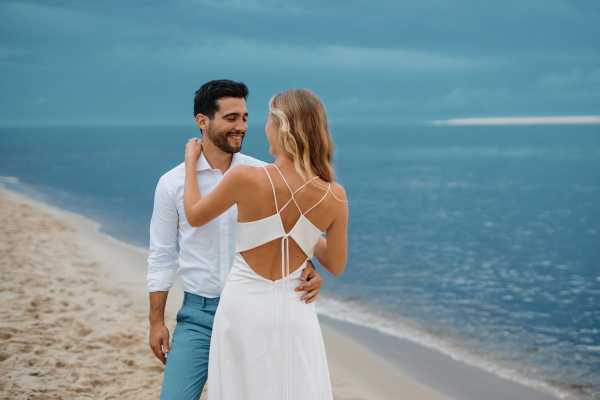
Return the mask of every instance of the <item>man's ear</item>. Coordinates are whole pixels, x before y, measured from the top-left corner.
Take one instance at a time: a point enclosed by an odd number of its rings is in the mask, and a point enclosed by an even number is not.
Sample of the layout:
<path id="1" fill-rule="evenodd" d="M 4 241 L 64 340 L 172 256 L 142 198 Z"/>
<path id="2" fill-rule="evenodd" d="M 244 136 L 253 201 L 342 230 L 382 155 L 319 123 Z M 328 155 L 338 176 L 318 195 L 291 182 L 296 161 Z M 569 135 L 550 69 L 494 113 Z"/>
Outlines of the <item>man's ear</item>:
<path id="1" fill-rule="evenodd" d="M 205 115 L 200 113 L 195 116 L 195 117 L 196 126 L 205 133 L 208 128 L 209 122 L 209 117 Z"/>

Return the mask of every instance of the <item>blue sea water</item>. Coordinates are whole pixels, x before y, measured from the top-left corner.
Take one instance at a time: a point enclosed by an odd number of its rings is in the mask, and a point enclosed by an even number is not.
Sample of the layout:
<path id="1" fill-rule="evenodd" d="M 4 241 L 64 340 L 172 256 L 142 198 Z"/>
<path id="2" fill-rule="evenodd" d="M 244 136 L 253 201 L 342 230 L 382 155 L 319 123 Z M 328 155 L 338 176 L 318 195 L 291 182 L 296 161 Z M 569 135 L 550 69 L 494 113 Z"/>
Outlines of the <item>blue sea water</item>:
<path id="1" fill-rule="evenodd" d="M 496 373 L 524 383 L 583 398 L 600 398 L 600 126 L 456 127 L 407 126 L 347 126 L 339 124 L 332 127 L 337 149 L 335 161 L 340 181 L 345 185 L 351 202 L 350 257 L 347 272 L 339 279 L 327 277 L 320 313 L 419 342 Z M 78 127 L 0 128 L 0 180 L 5 185 L 97 219 L 106 233 L 145 247 L 154 189 L 158 176 L 181 161 L 185 140 L 197 133 L 192 126 Z M 269 161 L 261 126 L 251 126 L 243 151 Z"/>

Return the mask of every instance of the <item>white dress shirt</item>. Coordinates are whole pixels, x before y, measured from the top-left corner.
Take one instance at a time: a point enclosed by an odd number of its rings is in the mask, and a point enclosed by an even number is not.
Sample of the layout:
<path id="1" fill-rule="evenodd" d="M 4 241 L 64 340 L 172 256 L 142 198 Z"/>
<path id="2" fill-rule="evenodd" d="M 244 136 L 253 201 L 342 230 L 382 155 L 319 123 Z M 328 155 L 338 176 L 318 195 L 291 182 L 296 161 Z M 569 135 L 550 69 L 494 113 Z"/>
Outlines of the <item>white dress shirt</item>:
<path id="1" fill-rule="evenodd" d="M 153 212 L 150 227 L 150 244 L 148 262 L 147 283 L 149 292 L 167 291 L 171 288 L 177 274 L 181 277 L 184 291 L 210 298 L 219 297 L 232 263 L 235 250 L 235 224 L 237 220 L 237 207 L 233 206 L 218 217 L 201 227 L 195 228 L 190 226 L 185 216 L 183 199 L 184 193 L 185 167 L 183 162 L 160 177 L 156 188 Z M 202 153 L 196 168 L 200 192 L 205 195 L 214 189 L 224 175 L 221 171 L 210 166 Z M 229 169 L 225 173 L 237 165 L 263 166 L 264 162 L 240 153 L 234 153 Z"/>

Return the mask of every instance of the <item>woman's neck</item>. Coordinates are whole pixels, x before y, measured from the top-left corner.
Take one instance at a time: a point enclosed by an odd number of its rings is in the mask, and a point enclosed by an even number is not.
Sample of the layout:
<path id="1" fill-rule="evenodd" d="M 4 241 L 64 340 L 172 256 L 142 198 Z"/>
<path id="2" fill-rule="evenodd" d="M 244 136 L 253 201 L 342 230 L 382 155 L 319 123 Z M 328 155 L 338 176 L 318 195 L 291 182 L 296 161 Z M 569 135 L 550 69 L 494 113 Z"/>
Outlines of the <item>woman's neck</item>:
<path id="1" fill-rule="evenodd" d="M 280 169 L 288 171 L 288 170 L 292 170 L 295 172 L 294 164 L 292 160 L 288 157 L 283 155 L 277 155 L 274 164 L 276 164 Z"/>

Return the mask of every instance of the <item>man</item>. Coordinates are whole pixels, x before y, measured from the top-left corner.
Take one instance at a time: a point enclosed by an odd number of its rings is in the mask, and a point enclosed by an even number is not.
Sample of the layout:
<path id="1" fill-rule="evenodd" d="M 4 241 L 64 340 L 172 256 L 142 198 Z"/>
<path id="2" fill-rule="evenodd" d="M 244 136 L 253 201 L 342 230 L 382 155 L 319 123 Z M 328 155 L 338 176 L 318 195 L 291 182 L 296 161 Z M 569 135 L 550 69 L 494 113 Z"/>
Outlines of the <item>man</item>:
<path id="1" fill-rule="evenodd" d="M 164 400 L 195 400 L 199 398 L 207 378 L 209 348 L 214 316 L 223 287 L 233 259 L 235 246 L 234 225 L 237 219 L 237 209 L 233 207 L 219 217 L 201 228 L 192 228 L 186 220 L 183 203 L 185 169 L 182 163 L 162 176 L 157 184 L 150 230 L 150 253 L 148 259 L 148 286 L 150 301 L 150 347 L 157 358 L 166 364 L 160 398 Z M 194 100 L 194 114 L 197 125 L 203 135 L 203 151 L 198 163 L 198 178 L 200 190 L 205 193 L 210 192 L 230 169 L 237 165 L 265 165 L 262 161 L 239 153 L 247 127 L 248 114 L 245 100 L 249 91 L 244 84 L 227 80 L 208 81 L 196 92 Z M 177 322 L 171 347 L 169 344 L 169 332 L 164 323 L 164 312 L 168 293 L 177 272 L 181 278 L 184 290 L 184 302 L 177 315 Z M 302 284 L 295 290 L 307 292 L 302 297 L 303 301 L 310 302 L 315 300 L 322 282 L 319 274 L 311 266 L 302 273 Z"/>

